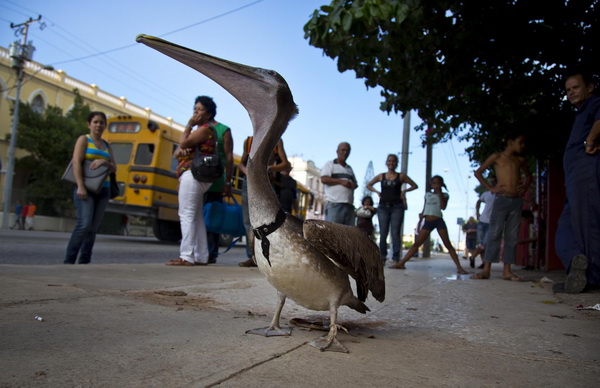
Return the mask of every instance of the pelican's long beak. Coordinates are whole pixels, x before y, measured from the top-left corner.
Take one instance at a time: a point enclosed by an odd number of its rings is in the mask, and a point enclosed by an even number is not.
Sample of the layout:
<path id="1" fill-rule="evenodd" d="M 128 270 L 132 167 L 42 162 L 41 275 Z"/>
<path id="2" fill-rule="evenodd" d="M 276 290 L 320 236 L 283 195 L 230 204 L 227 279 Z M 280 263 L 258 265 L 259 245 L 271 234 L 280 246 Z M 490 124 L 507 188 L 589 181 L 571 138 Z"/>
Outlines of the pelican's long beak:
<path id="1" fill-rule="evenodd" d="M 267 135 L 266 131 L 256 133 L 257 128 L 268 128 L 270 124 L 279 119 L 281 115 L 278 111 L 282 102 L 287 106 L 292 106 L 291 112 L 288 116 L 281 132 L 277 138 L 283 133 L 288 122 L 297 112 L 291 93 L 284 79 L 276 72 L 237 63 L 215 57 L 180 46 L 156 37 L 145 35 L 138 35 L 136 41 L 155 49 L 198 71 L 213 80 L 225 89 L 239 101 L 249 113 L 253 125 L 255 139 L 250 154 L 251 158 L 256 151 L 255 144 L 261 144 L 263 139 Z"/>

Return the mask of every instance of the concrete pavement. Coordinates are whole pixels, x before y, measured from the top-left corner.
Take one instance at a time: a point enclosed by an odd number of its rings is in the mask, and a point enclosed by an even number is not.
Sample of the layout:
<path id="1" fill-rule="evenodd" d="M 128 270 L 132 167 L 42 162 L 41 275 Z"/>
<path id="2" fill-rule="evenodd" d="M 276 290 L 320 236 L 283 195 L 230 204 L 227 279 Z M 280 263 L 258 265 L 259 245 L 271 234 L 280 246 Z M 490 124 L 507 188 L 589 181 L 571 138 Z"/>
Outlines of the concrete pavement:
<path id="1" fill-rule="evenodd" d="M 472 280 L 465 276 L 457 276 L 450 258 L 444 254 L 409 262 L 407 271 L 386 269 L 386 302 L 366 301 L 371 310 L 366 316 L 341 307 L 339 321 L 351 331 L 338 336 L 351 353 L 320 352 L 305 343 L 325 333 L 296 327 L 291 337 L 267 338 L 245 334 L 245 330 L 268 325 L 276 303 L 276 293 L 256 268 L 240 268 L 236 263 L 243 260 L 243 250 L 237 248 L 220 257 L 217 264 L 206 267 L 168 267 L 161 264 L 0 265 L 0 386 L 99 387 L 309 387 L 326 385 L 331 387 L 500 386 L 596 387 L 600 370 L 600 310 L 577 310 L 575 306 L 600 304 L 600 293 L 553 294 L 550 283 L 538 283 L 542 277 L 561 282 L 564 274 L 535 271 L 516 271 L 534 282 L 501 281 L 501 264 L 494 266 L 491 280 Z M 293 318 L 326 317 L 324 312 L 308 311 L 288 300 L 284 309 L 282 324 Z"/>

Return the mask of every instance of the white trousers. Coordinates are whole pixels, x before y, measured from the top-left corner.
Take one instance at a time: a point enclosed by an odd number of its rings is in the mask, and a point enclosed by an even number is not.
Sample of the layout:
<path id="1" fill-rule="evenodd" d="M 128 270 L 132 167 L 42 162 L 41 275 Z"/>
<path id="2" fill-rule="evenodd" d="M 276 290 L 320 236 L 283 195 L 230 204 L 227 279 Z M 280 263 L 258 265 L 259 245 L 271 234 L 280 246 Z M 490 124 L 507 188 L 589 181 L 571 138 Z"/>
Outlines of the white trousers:
<path id="1" fill-rule="evenodd" d="M 178 212 L 180 221 L 182 236 L 180 247 L 180 258 L 192 263 L 207 263 L 208 259 L 208 250 L 206 229 L 203 216 L 203 200 L 204 194 L 211 186 L 211 182 L 197 182 L 190 171 L 186 171 L 179 177 L 179 190 L 178 195 L 179 207 Z"/>
<path id="2" fill-rule="evenodd" d="M 33 230 L 33 227 L 34 217 L 26 217 L 25 222 L 25 227 L 24 225 L 25 230 Z"/>

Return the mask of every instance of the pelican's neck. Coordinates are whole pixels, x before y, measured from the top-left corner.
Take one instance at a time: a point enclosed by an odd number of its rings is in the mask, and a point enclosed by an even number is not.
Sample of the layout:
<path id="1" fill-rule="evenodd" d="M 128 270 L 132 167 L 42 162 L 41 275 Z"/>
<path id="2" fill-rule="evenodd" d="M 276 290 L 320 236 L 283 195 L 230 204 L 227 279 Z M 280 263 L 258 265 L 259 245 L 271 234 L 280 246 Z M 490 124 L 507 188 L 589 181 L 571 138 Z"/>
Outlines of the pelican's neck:
<path id="1" fill-rule="evenodd" d="M 247 182 L 249 209 L 251 225 L 255 227 L 274 222 L 280 208 L 280 204 L 269 179 L 268 170 L 268 163 L 273 152 L 287 126 L 290 119 L 295 113 L 295 109 L 283 109 L 278 105 L 275 110 L 267 110 L 260 116 L 251 117 L 254 129 L 253 134 L 253 142 L 247 166 L 248 173 Z"/>
<path id="2" fill-rule="evenodd" d="M 275 220 L 280 207 L 278 199 L 273 189 L 268 175 L 266 158 L 265 159 L 256 154 L 255 158 L 248 160 L 247 169 L 248 173 L 247 178 L 248 204 L 249 208 L 250 221 L 253 228 L 273 223 Z"/>

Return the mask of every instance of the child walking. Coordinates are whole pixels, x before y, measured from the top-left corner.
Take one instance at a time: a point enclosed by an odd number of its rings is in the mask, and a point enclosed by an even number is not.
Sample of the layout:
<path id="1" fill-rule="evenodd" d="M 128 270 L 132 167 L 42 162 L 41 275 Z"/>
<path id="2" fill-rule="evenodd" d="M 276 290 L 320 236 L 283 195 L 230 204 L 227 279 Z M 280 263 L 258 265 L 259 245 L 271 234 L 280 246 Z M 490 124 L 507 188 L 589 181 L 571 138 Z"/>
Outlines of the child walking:
<path id="1" fill-rule="evenodd" d="M 442 217 L 442 210 L 446 209 L 449 197 L 447 192 L 442 192 L 442 187 L 447 190 L 447 188 L 442 177 L 435 175 L 431 181 L 431 191 L 426 193 L 424 207 L 422 212 L 419 216 L 420 220 L 418 227 L 418 234 L 415 242 L 407 252 L 400 262 L 390 266 L 389 268 L 396 269 L 406 269 L 405 263 L 411 259 L 417 251 L 420 246 L 424 243 L 434 229 L 437 229 L 439 235 L 444 245 L 449 252 L 452 259 L 457 269 L 457 274 L 469 274 L 462 268 L 455 250 L 451 244 L 448 234 L 447 227 Z M 421 227 L 423 217 L 425 221 Z"/>
<path id="2" fill-rule="evenodd" d="M 522 154 L 525 147 L 525 137 L 517 131 L 506 135 L 506 145 L 504 151 L 492 154 L 476 171 L 475 175 L 482 185 L 489 191 L 496 194 L 490 219 L 488 237 L 484 257 L 484 269 L 479 273 L 472 275 L 473 279 L 490 279 L 491 264 L 499 262 L 501 244 L 504 236 L 503 260 L 504 266 L 502 277 L 504 280 L 521 281 L 522 279 L 511 271 L 511 265 L 515 263 L 519 226 L 521 217 L 522 197 L 527 190 L 531 181 L 531 173 Z M 490 167 L 494 167 L 497 183 L 494 187 L 482 175 Z"/>

